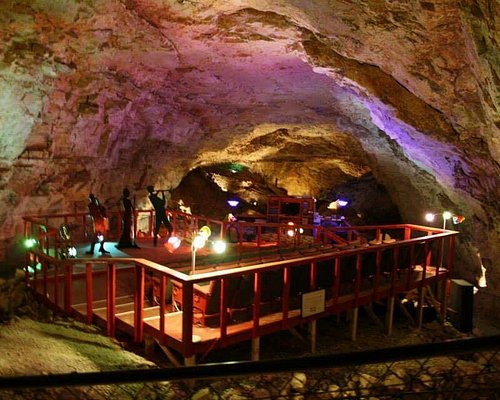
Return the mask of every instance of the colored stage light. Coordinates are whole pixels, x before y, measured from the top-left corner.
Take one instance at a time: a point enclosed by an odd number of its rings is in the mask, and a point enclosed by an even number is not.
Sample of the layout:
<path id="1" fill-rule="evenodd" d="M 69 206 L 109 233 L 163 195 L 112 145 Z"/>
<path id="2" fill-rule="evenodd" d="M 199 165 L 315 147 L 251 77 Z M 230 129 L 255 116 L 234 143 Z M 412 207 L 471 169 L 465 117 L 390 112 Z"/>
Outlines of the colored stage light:
<path id="1" fill-rule="evenodd" d="M 199 235 L 203 236 L 205 239 L 206 240 L 210 237 L 211 233 L 211 231 L 210 227 L 206 226 L 201 227 L 199 231 Z"/>
<path id="2" fill-rule="evenodd" d="M 180 247 L 181 243 L 181 239 L 175 236 L 171 236 L 164 244 L 164 246 L 167 250 L 168 252 L 172 253 Z"/>
<path id="3" fill-rule="evenodd" d="M 203 248 L 205 245 L 206 239 L 205 237 L 200 235 L 196 235 L 193 240 L 192 245 L 195 250 L 197 250 Z"/>
<path id="4" fill-rule="evenodd" d="M 36 239 L 31 238 L 27 238 L 26 240 L 25 238 L 24 244 L 25 248 L 29 249 L 34 247 L 35 246 L 37 242 Z"/>
<path id="5" fill-rule="evenodd" d="M 218 240 L 213 243 L 213 250 L 218 254 L 225 252 L 226 248 L 226 244 L 224 241 Z"/>
<path id="6" fill-rule="evenodd" d="M 68 253 L 69 257 L 73 258 L 76 257 L 77 253 L 77 251 L 75 247 L 71 247 L 69 248 L 68 249 Z"/>
<path id="7" fill-rule="evenodd" d="M 435 218 L 435 214 L 431 213 L 426 213 L 425 216 L 425 220 L 428 222 L 433 222 Z"/>
<path id="8" fill-rule="evenodd" d="M 448 211 L 444 211 L 442 215 L 444 220 L 448 220 L 452 217 L 452 213 Z"/>

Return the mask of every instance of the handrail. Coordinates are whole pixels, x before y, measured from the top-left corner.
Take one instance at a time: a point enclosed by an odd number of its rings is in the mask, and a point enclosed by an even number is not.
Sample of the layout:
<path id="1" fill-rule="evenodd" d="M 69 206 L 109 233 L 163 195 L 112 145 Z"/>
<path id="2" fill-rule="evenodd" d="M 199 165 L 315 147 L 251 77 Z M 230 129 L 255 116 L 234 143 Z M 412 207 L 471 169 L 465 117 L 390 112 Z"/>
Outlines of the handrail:
<path id="1" fill-rule="evenodd" d="M 415 266 L 415 249 L 418 244 L 424 244 L 426 258 L 422 261 L 422 271 L 416 283 L 411 283 L 409 276 L 405 285 L 406 289 L 426 287 L 430 278 L 445 279 L 450 275 L 453 265 L 453 253 L 454 237 L 458 232 L 416 225 L 398 224 L 364 227 L 348 227 L 360 232 L 396 229 L 402 231 L 405 239 L 391 243 L 348 249 L 333 249 L 310 255 L 296 255 L 292 258 L 262 263 L 250 266 L 240 266 L 236 268 L 229 263 L 226 269 L 189 275 L 183 273 L 143 258 L 130 258 L 102 257 L 98 259 L 78 258 L 59 260 L 35 249 L 30 251 L 32 263 L 42 263 L 42 279 L 37 279 L 36 267 L 33 278 L 33 287 L 36 292 L 37 283 L 43 283 L 43 300 L 49 303 L 48 288 L 48 272 L 50 265 L 54 265 L 55 271 L 61 271 L 65 274 L 64 281 L 71 282 L 68 276 L 74 264 L 85 264 L 87 279 L 87 320 L 90 324 L 93 318 L 92 301 L 92 275 L 93 265 L 105 265 L 107 275 L 107 333 L 112 336 L 115 330 L 116 265 L 123 264 L 135 268 L 135 298 L 134 339 L 138 342 L 142 341 L 144 332 L 144 290 L 146 271 L 161 275 L 161 295 L 163 300 L 167 280 L 178 282 L 182 288 L 182 306 L 185 311 L 182 316 L 182 354 L 188 358 L 194 353 L 193 332 L 193 301 L 195 285 L 212 280 L 220 282 L 220 318 L 219 333 L 221 338 L 226 337 L 228 320 L 226 309 L 228 299 L 225 288 L 231 277 L 251 274 L 254 280 L 253 321 L 252 327 L 253 335 L 258 336 L 261 331 L 259 323 L 259 304 L 262 276 L 266 271 L 277 270 L 282 271 L 283 285 L 282 294 L 282 328 L 288 327 L 297 318 L 290 316 L 288 303 L 292 273 L 295 266 L 310 265 L 310 281 L 307 286 L 312 290 L 317 286 L 314 280 L 318 263 L 330 260 L 334 269 L 334 280 L 331 287 L 333 302 L 321 315 L 336 311 L 339 299 L 340 272 L 344 269 L 340 262 L 344 258 L 356 255 L 356 264 L 353 295 L 353 306 L 357 308 L 360 304 L 362 271 L 365 265 L 361 262 L 362 255 L 371 253 L 376 255 L 376 269 L 373 286 L 373 300 L 381 298 L 380 290 L 381 270 L 381 256 L 387 251 L 393 251 L 390 275 L 390 286 L 389 295 L 393 297 L 396 293 L 395 286 L 399 249 L 406 246 L 410 252 L 409 273 L 413 273 Z M 440 248 L 433 249 L 440 257 L 444 251 L 444 241 L 449 238 L 448 256 L 445 266 L 438 264 L 432 274 L 428 274 L 432 254 L 430 243 L 441 243 Z M 63 310 L 72 310 L 70 290 L 65 285 L 64 304 Z M 286 229 L 288 225 L 274 224 L 251 224 L 255 227 L 271 225 L 280 229 Z M 423 231 L 426 236 L 412 237 L 412 231 Z M 161 336 L 165 340 L 165 318 L 163 318 Z M 60 278 L 55 273 L 54 280 L 54 291 Z M 163 305 L 159 310 L 163 313 L 165 309 Z M 55 307 L 60 307 L 55 299 Z M 27 270 L 27 282 L 30 282 Z"/>

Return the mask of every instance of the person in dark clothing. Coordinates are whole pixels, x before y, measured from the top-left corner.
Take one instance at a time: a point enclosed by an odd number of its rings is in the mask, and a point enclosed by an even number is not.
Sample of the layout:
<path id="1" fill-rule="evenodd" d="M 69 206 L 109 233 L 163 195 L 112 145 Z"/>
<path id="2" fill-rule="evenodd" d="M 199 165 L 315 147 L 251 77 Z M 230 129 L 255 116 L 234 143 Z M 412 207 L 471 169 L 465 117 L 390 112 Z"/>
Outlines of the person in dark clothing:
<path id="1" fill-rule="evenodd" d="M 155 217 L 154 236 L 153 243 L 155 247 L 157 244 L 157 239 L 158 233 L 162 223 L 164 224 L 168 231 L 168 237 L 170 237 L 172 233 L 173 229 L 171 224 L 166 214 L 165 207 L 166 203 L 164 191 L 154 191 L 154 186 L 150 185 L 146 187 L 149 194 L 149 198 L 155 210 Z M 159 192 L 161 192 L 162 197 L 157 196 Z"/>
<path id="2" fill-rule="evenodd" d="M 121 201 L 123 206 L 122 223 L 122 227 L 120 240 L 116 246 L 118 248 L 138 248 L 134 240 L 131 238 L 132 224 L 135 209 L 132 202 L 129 197 L 131 192 L 127 188 L 123 188 L 123 194 Z"/>
<path id="3" fill-rule="evenodd" d="M 99 252 L 102 254 L 111 254 L 104 249 L 105 236 L 107 230 L 106 221 L 107 223 L 106 214 L 106 209 L 101 205 L 99 201 L 94 195 L 95 194 L 90 193 L 88 206 L 90 217 L 92 221 L 92 232 L 89 233 L 91 244 L 90 250 L 85 253 L 88 254 L 94 254 L 95 245 L 99 240 L 100 244 Z"/>

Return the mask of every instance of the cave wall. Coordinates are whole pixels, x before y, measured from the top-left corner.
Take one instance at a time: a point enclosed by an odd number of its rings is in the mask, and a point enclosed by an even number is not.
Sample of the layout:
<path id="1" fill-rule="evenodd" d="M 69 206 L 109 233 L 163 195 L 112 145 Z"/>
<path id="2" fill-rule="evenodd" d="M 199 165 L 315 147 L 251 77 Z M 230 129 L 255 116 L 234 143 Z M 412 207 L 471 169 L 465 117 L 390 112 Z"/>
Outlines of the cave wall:
<path id="1" fill-rule="evenodd" d="M 3 243 L 0 258 L 8 259 L 7 249 L 22 231 L 21 215 L 84 209 L 88 192 L 96 192 L 108 207 L 115 207 L 123 186 L 129 186 L 141 204 L 146 204 L 146 184 L 175 188 L 189 171 L 213 163 L 240 162 L 295 195 L 318 195 L 322 190 L 371 174 L 386 188 L 405 222 L 422 223 L 423 212 L 449 210 L 467 216 L 459 238 L 457 269 L 462 277 L 475 282 L 480 273 L 481 258 L 487 270 L 488 292 L 497 297 L 500 290 L 499 201 L 500 119 L 499 4 L 490 0 L 391 1 L 295 0 L 86 0 L 7 0 L 0 3 L 0 224 Z"/>

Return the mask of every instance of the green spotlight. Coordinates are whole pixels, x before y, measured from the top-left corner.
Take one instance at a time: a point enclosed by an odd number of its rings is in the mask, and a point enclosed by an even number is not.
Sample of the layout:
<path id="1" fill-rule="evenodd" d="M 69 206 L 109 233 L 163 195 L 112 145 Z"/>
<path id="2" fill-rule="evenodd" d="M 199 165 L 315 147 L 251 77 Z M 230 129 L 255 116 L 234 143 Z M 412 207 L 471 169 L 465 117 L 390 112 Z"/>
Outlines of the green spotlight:
<path id="1" fill-rule="evenodd" d="M 25 248 L 30 249 L 34 247 L 35 247 L 36 243 L 37 243 L 36 239 L 31 238 L 27 238 L 26 240 L 25 238 L 24 244 Z"/>

